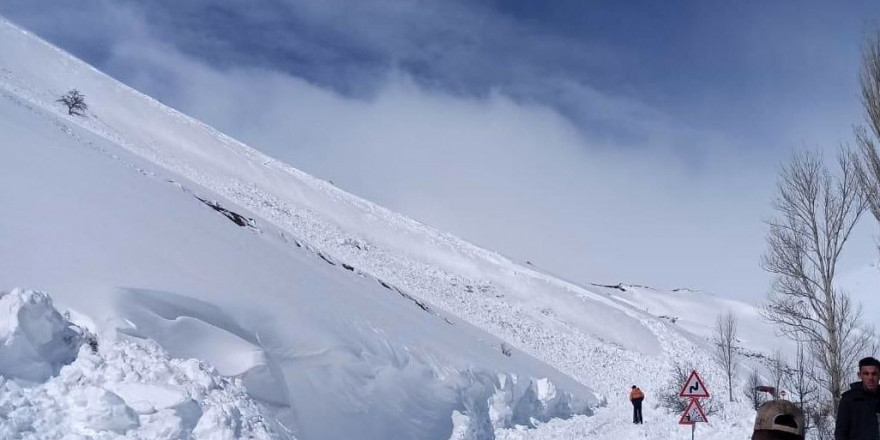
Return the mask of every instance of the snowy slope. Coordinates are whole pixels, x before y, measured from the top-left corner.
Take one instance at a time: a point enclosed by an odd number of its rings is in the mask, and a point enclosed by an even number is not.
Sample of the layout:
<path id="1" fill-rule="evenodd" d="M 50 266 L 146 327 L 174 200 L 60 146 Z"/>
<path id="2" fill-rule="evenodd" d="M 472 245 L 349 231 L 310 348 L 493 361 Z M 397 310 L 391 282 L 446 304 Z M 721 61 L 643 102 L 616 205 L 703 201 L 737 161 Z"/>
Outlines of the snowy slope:
<path id="1" fill-rule="evenodd" d="M 262 154 L 127 87 L 6 22 L 0 21 L 0 202 L 0 288 L 23 286 L 49 291 L 59 303 L 91 317 L 102 338 L 154 339 L 174 357 L 193 357 L 209 361 L 223 375 L 240 377 L 250 393 L 302 439 L 345 438 L 551 438 L 555 435 L 614 439 L 644 432 L 648 438 L 678 438 L 677 415 L 647 410 L 646 421 L 670 428 L 650 430 L 626 424 L 628 403 L 621 397 L 631 383 L 640 383 L 650 396 L 655 395 L 676 359 L 689 359 L 699 366 L 710 388 L 720 382 L 720 370 L 709 361 L 707 335 L 716 314 L 730 308 L 750 322 L 744 338 L 756 350 L 775 348 L 771 332 L 758 321 L 751 306 L 704 296 L 638 289 L 583 288 L 507 259 L 360 199 Z M 747 433 L 752 415 L 741 405 L 733 405 L 706 429 L 712 439 Z M 72 87 L 84 93 L 90 108 L 85 118 L 69 117 L 54 100 Z M 544 424 L 540 422 L 573 413 L 590 415 Z M 535 423 L 542 426 L 533 430 L 506 429 Z M 682 314 L 675 324 L 663 317 Z"/>
<path id="2" fill-rule="evenodd" d="M 604 290 L 617 301 L 627 304 L 644 311 L 648 314 L 673 323 L 678 328 L 685 331 L 684 335 L 696 341 L 705 341 L 712 338 L 718 315 L 729 311 L 735 315 L 739 323 L 738 338 L 741 347 L 745 347 L 757 353 L 770 353 L 779 348 L 785 354 L 794 354 L 789 352 L 792 348 L 791 344 L 780 343 L 773 329 L 763 322 L 756 307 L 737 301 L 716 297 L 708 293 L 686 289 L 678 289 L 671 291 L 664 291 L 648 287 L 621 284 Z"/>
<path id="3" fill-rule="evenodd" d="M 50 292 L 60 303 L 92 317 L 107 338 L 119 327 L 125 335 L 156 339 L 174 356 L 203 358 L 225 375 L 240 376 L 252 395 L 275 410 L 280 419 L 304 438 L 350 438 L 357 432 L 376 438 L 434 438 L 451 433 L 453 410 L 468 415 L 476 426 L 490 422 L 489 407 L 470 408 L 473 399 L 495 397 L 498 426 L 588 411 L 597 401 L 589 389 L 530 357 L 511 349 L 512 357 L 503 355 L 500 340 L 380 283 L 376 279 L 333 262 L 268 224 L 242 228 L 196 197 L 214 200 L 217 196 L 180 175 L 157 166 L 121 148 L 119 138 L 60 113 L 50 94 L 37 88 L 39 54 L 63 61 L 55 72 L 63 79 L 74 61 L 13 28 L 3 28 L 4 79 L 0 112 L 4 138 L 0 197 L 6 214 L 0 222 L 2 237 L 2 285 L 35 287 Z M 158 108 L 171 122 L 151 128 L 160 135 L 185 138 L 192 126 L 202 133 L 200 126 L 130 91 L 122 97 Z M 33 63 L 33 71 L 22 77 L 13 73 L 30 65 L 6 57 L 16 55 Z M 549 382 L 559 388 L 556 395 L 537 395 Z M 99 75 L 109 89 L 118 85 Z M 223 205 L 241 210 L 223 198 Z M 99 126 L 95 115 L 87 121 Z"/>
<path id="4" fill-rule="evenodd" d="M 373 433 L 378 438 L 436 438 L 437 433 L 452 430 L 450 415 L 475 394 L 493 395 L 497 374 L 517 374 L 524 378 L 503 404 L 513 408 L 529 390 L 529 378 L 549 378 L 567 392 L 575 393 L 574 411 L 584 412 L 582 401 L 593 398 L 589 390 L 525 355 L 510 360 L 500 352 L 500 342 L 454 318 L 424 311 L 417 304 L 368 277 L 360 276 L 281 239 L 279 234 L 261 233 L 237 226 L 178 186 L 154 175 L 135 157 L 75 126 L 45 124 L 57 121 L 33 107 L 21 112 L 21 102 L 7 95 L 0 105 L 5 134 L 13 139 L 28 139 L 26 144 L 7 144 L 2 165 L 2 200 L 10 215 L 3 219 L 3 284 L 35 286 L 53 293 L 60 301 L 96 319 L 101 329 L 123 328 L 125 334 L 155 338 L 175 356 L 204 358 L 226 375 L 241 375 L 250 392 L 263 402 L 278 407 L 282 421 L 297 428 L 304 438 L 344 438 L 357 431 Z M 408 409 L 409 418 L 400 418 L 396 404 Z M 468 415 L 488 418 L 488 412 L 475 410 Z M 537 411 L 518 416 L 543 418 Z M 393 400 L 396 405 L 372 405 Z M 330 415 L 341 420 L 328 423 Z"/>

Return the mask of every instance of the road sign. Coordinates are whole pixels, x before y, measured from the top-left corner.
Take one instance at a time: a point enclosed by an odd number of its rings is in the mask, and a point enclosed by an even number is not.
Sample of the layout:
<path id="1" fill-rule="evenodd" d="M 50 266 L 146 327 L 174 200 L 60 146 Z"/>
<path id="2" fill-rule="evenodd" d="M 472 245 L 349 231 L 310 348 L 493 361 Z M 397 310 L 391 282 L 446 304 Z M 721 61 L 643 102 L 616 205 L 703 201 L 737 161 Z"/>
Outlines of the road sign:
<path id="1" fill-rule="evenodd" d="M 691 398 L 680 419 L 678 424 L 691 425 L 701 422 L 705 422 L 708 423 L 708 420 L 703 409 L 696 398 Z"/>
<path id="2" fill-rule="evenodd" d="M 691 372 L 691 373 L 680 392 L 678 397 L 705 398 L 711 397 L 703 382 L 695 370 Z"/>

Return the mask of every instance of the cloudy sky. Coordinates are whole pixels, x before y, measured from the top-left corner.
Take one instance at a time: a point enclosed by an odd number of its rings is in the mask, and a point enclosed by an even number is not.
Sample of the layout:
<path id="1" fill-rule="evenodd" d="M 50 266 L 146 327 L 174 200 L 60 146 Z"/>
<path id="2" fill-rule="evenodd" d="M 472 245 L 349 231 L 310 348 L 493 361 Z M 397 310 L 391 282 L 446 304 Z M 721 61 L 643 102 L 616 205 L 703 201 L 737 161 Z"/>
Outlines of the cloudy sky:
<path id="1" fill-rule="evenodd" d="M 756 302 L 767 293 L 769 278 L 759 266 L 777 171 L 793 151 L 804 147 L 832 151 L 842 142 L 851 141 L 852 125 L 862 121 L 856 78 L 863 34 L 880 22 L 880 3 L 870 1 L 837 3 L 816 2 L 596 2 L 576 0 L 269 0 L 262 1 L 3 0 L 1 14 L 126 83 L 249 144 L 354 193 L 503 254 L 581 282 L 646 284 L 666 288 L 689 287 Z M 876 226 L 868 216 L 844 263 L 855 269 L 876 260 Z"/>

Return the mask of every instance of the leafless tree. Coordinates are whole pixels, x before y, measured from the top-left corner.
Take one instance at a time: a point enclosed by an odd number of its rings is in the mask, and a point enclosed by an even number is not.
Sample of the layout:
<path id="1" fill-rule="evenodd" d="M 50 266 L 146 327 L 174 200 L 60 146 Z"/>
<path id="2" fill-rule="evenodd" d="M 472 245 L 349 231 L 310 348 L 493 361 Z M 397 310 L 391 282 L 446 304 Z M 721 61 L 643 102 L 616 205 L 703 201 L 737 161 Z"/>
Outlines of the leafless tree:
<path id="1" fill-rule="evenodd" d="M 843 153 L 838 156 L 839 175 L 833 177 L 817 152 L 803 152 L 795 155 L 788 166 L 783 168 L 777 186 L 777 194 L 773 203 L 777 216 L 768 221 L 770 228 L 761 267 L 776 276 L 767 303 L 762 310 L 762 315 L 784 334 L 795 340 L 802 338 L 806 341 L 809 355 L 816 360 L 819 369 L 818 382 L 832 399 L 835 409 L 843 389 L 844 379 L 859 354 L 867 347 L 873 335 L 861 330 L 860 308 L 846 293 L 837 289 L 834 283 L 837 262 L 853 229 L 866 207 L 853 165 Z"/>
<path id="2" fill-rule="evenodd" d="M 88 107 L 85 101 L 85 96 L 81 94 L 78 90 L 72 89 L 55 101 L 62 103 L 67 107 L 69 115 L 84 116 Z"/>
<path id="3" fill-rule="evenodd" d="M 778 399 L 783 388 L 787 387 L 789 377 L 790 377 L 788 364 L 786 364 L 785 360 L 782 356 L 782 352 L 777 349 L 770 358 L 767 366 L 770 372 L 770 384 L 773 388 L 773 398 Z"/>
<path id="4" fill-rule="evenodd" d="M 756 371 L 752 371 L 748 377 L 745 385 L 743 389 L 744 394 L 755 410 L 764 402 L 763 393 L 757 388 L 762 385 L 760 377 Z"/>
<path id="5" fill-rule="evenodd" d="M 860 328 L 861 309 L 851 301 L 849 295 L 837 289 L 834 284 L 837 262 L 849 236 L 866 207 L 852 163 L 842 153 L 838 158 L 840 173 L 836 178 L 831 175 L 819 154 L 814 152 L 803 152 L 795 155 L 789 165 L 783 168 L 777 186 L 777 195 L 772 204 L 778 215 L 769 221 L 770 231 L 767 240 L 767 249 L 762 260 L 762 267 L 775 276 L 768 302 L 761 311 L 765 318 L 778 326 L 782 333 L 794 339 L 805 338 L 810 356 L 816 360 L 820 368 L 819 382 L 832 398 L 835 408 L 843 390 L 844 377 L 856 358 L 871 341 Z"/>
<path id="6" fill-rule="evenodd" d="M 863 126 L 859 126 L 855 129 L 856 133 L 857 151 L 850 153 L 850 158 L 854 165 L 858 180 L 867 200 L 869 208 L 876 220 L 880 223 L 880 157 L 878 153 L 876 141 L 880 138 L 880 34 L 874 31 L 865 41 L 862 52 L 862 63 L 860 74 L 861 101 L 865 110 L 868 129 Z"/>
<path id="7" fill-rule="evenodd" d="M 803 341 L 797 340 L 797 350 L 791 376 L 792 392 L 795 394 L 791 397 L 795 399 L 800 409 L 806 414 L 809 412 L 809 408 L 815 406 L 817 395 L 819 389 L 814 379 L 815 374 L 814 363 L 807 358 L 805 345 Z M 812 427 L 812 421 L 810 417 L 805 417 L 805 430 L 809 431 Z"/>
<path id="8" fill-rule="evenodd" d="M 809 423 L 813 430 L 813 437 L 817 440 L 834 440 L 834 427 L 835 415 L 837 406 L 830 401 L 826 400 L 818 400 L 807 406 L 805 413 L 805 420 L 809 420 Z"/>
<path id="9" fill-rule="evenodd" d="M 715 350 L 714 354 L 717 360 L 721 365 L 727 377 L 728 392 L 730 402 L 734 402 L 733 387 L 733 379 L 736 373 L 736 368 L 737 364 L 735 358 L 736 353 L 735 347 L 737 332 L 737 321 L 735 316 L 730 310 L 717 317 L 713 338 L 715 346 Z"/>
<path id="10" fill-rule="evenodd" d="M 660 406 L 664 407 L 678 413 L 683 412 L 689 403 L 689 399 L 679 397 L 679 394 L 686 381 L 689 379 L 691 371 L 696 370 L 692 365 L 680 362 L 676 362 L 673 366 L 671 374 L 667 383 L 660 391 L 658 398 Z M 700 404 L 707 415 L 715 414 L 720 411 L 720 405 L 712 398 L 700 399 Z"/>

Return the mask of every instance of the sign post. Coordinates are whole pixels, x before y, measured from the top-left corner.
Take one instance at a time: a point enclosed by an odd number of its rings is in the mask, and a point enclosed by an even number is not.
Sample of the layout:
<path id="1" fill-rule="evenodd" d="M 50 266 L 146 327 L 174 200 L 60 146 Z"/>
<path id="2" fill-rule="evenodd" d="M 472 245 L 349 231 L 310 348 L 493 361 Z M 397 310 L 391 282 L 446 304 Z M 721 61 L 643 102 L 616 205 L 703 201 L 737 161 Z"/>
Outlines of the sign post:
<path id="1" fill-rule="evenodd" d="M 678 424 L 687 425 L 691 425 L 692 431 L 692 440 L 694 439 L 696 423 L 708 423 L 708 420 L 703 409 L 698 400 L 698 399 L 711 397 L 703 382 L 695 370 L 693 370 L 685 382 L 678 396 L 684 398 L 689 398 L 689 402 L 681 416 Z"/>

